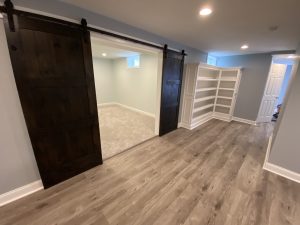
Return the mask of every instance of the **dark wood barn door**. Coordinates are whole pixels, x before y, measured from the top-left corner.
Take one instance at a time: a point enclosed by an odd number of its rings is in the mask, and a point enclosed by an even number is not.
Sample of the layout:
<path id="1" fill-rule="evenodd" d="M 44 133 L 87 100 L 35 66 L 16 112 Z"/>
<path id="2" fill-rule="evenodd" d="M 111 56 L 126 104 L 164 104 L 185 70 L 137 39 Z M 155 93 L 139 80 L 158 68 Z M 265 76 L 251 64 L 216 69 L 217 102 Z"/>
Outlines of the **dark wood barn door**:
<path id="1" fill-rule="evenodd" d="M 160 129 L 159 136 L 163 135 L 177 129 L 180 103 L 180 99 L 182 80 L 184 61 L 184 54 L 170 50 L 165 47 L 164 51 L 163 62 L 162 90 L 161 97 L 160 125 Z"/>
<path id="2" fill-rule="evenodd" d="M 78 25 L 72 25 L 53 20 L 32 15 L 24 14 L 14 15 L 15 32 L 10 31 L 8 20 L 5 16 L 5 25 L 10 54 L 17 87 L 34 152 L 43 183 L 46 188 L 56 184 L 102 163 L 99 128 L 94 80 L 90 39 L 90 33 Z"/>

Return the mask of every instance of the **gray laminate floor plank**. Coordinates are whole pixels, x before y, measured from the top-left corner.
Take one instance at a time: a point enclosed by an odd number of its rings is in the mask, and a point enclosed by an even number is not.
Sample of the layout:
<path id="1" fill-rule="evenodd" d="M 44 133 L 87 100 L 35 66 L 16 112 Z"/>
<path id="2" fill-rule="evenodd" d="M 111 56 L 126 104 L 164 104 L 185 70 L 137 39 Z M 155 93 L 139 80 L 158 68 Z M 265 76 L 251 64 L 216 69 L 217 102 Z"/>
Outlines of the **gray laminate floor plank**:
<path id="1" fill-rule="evenodd" d="M 173 225 L 210 225 L 271 225 L 300 224 L 300 185 L 262 169 L 268 139 L 273 127 L 269 125 L 252 126 L 236 122 L 227 123 L 223 121 L 212 120 L 192 131 L 184 129 L 179 129 L 165 136 L 154 138 L 108 160 L 101 166 L 92 169 L 52 188 L 38 192 L 0 208 L 0 225 L 99 225 L 150 225 L 154 224 Z"/>

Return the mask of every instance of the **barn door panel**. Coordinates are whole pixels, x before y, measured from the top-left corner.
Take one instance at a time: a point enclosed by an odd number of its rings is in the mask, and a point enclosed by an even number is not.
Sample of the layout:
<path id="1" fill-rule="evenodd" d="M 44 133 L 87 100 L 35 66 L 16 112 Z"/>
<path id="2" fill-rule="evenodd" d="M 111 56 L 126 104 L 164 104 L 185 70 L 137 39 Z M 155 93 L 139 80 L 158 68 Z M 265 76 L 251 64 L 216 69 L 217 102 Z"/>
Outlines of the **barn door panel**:
<path id="1" fill-rule="evenodd" d="M 90 33 L 79 26 L 66 24 L 32 15 L 31 16 L 19 14 L 13 15 L 15 31 L 11 31 L 7 17 L 4 18 L 8 44 L 14 73 L 21 103 L 32 145 L 42 180 L 45 187 L 49 187 L 96 166 L 102 164 L 101 150 L 99 129 L 92 59 L 90 39 Z"/>
<path id="2" fill-rule="evenodd" d="M 177 129 L 180 103 L 180 97 L 181 91 L 182 79 L 184 60 L 184 53 L 180 53 L 170 50 L 165 47 L 164 51 L 163 62 L 162 90 L 161 101 L 160 124 L 160 136 L 170 132 Z"/>

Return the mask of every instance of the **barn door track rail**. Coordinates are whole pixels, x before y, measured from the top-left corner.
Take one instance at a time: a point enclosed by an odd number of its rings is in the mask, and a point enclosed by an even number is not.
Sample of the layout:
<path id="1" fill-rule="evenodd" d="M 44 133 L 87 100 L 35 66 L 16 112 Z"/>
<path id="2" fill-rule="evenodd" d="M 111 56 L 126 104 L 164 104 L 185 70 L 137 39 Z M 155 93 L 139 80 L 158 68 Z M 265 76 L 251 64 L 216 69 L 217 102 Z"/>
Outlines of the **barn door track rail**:
<path id="1" fill-rule="evenodd" d="M 77 26 L 82 29 L 98 33 L 127 41 L 135 43 L 158 49 L 165 51 L 168 46 L 166 45 L 163 46 L 147 42 L 129 37 L 103 30 L 88 26 L 87 20 L 83 18 L 80 22 L 80 24 L 78 24 L 47 16 L 32 13 L 15 9 L 13 4 L 11 0 L 5 0 L 4 2 L 4 6 L 0 6 L 0 12 L 5 14 L 6 12 L 9 25 L 10 31 L 13 32 L 15 31 L 14 14 L 28 16 L 34 16 L 35 18 L 39 18 L 43 20 L 49 20 L 69 26 L 73 26 L 71 27 Z M 179 51 L 175 51 L 174 49 L 174 52 L 176 52 L 186 56 L 187 54 L 183 51 L 185 50 Z"/>

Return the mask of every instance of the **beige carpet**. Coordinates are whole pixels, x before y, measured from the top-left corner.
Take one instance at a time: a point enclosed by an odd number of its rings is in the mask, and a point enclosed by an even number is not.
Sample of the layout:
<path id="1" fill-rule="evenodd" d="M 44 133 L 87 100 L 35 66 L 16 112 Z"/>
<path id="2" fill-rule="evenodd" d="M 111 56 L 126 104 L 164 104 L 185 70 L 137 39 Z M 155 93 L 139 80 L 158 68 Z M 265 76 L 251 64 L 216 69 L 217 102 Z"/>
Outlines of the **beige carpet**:
<path id="1" fill-rule="evenodd" d="M 155 119 L 149 116 L 139 113 L 118 105 L 112 106 L 106 106 L 98 108 L 99 112 L 100 130 L 101 142 L 103 159 L 106 159 L 121 152 L 142 142 L 155 136 L 154 130 L 155 126 Z"/>

